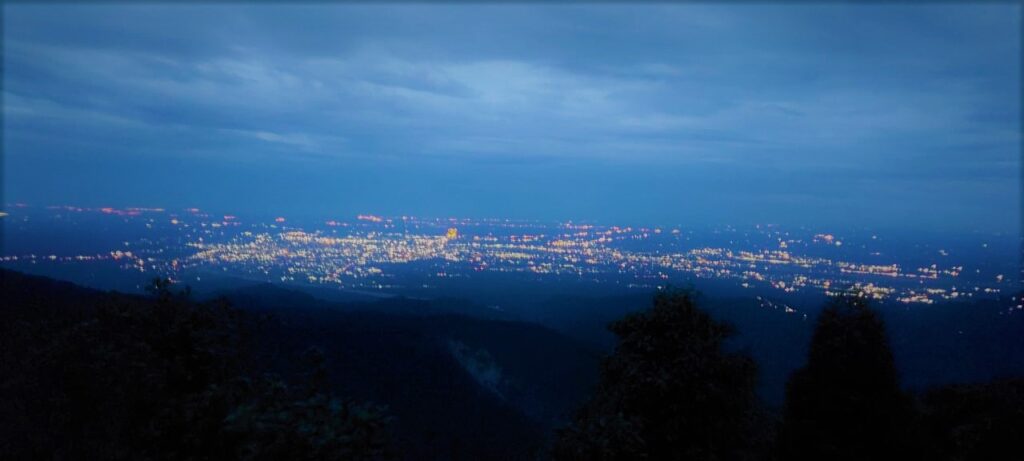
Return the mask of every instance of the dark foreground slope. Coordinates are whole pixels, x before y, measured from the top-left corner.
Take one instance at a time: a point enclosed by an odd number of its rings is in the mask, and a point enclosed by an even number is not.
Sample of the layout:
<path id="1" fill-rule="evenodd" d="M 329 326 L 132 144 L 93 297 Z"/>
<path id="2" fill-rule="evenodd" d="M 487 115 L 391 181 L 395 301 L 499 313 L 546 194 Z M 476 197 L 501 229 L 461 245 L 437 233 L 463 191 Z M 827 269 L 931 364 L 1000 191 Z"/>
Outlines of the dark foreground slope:
<path id="1" fill-rule="evenodd" d="M 338 396 L 346 418 L 330 420 L 350 439 L 359 441 L 379 421 L 387 420 L 387 453 L 401 459 L 529 459 L 543 451 L 552 431 L 588 391 L 597 368 L 597 354 L 543 327 L 521 323 L 436 314 L 413 301 L 388 301 L 405 306 L 374 312 L 314 301 L 304 308 L 303 296 L 259 291 L 257 296 L 235 293 L 242 310 L 207 303 L 168 320 L 176 325 L 184 322 L 203 334 L 197 336 L 175 327 L 164 327 L 159 299 L 95 291 L 52 280 L 6 271 L 0 272 L 3 308 L 0 312 L 0 358 L 5 374 L 0 381 L 5 398 L 0 408 L 0 452 L 10 455 L 72 457 L 88 452 L 108 458 L 132 458 L 157 438 L 171 446 L 188 445 L 196 452 L 208 446 L 222 450 L 213 456 L 235 455 L 253 443 L 251 437 L 226 449 L 219 439 L 238 435 L 239 413 L 255 421 L 248 429 L 268 424 L 267 416 L 252 417 L 253 408 L 310 408 L 321 394 L 307 391 L 307 383 L 326 377 L 327 393 Z M 222 390 L 239 382 L 269 392 L 226 393 Z M 322 440 L 307 434 L 298 434 L 315 449 Z M 227 317 L 206 316 L 223 308 Z M 292 400 L 274 401 L 282 391 Z M 380 405 L 386 418 L 373 416 Z M 319 424 L 315 419 L 290 425 Z M 168 440 L 180 435 L 188 440 Z M 229 395 L 214 402 L 209 398 Z"/>
<path id="2" fill-rule="evenodd" d="M 546 328 L 529 323 L 475 318 L 456 314 L 445 314 L 437 301 L 387 300 L 378 303 L 349 305 L 320 302 L 304 308 L 284 290 L 261 285 L 259 300 L 248 296 L 247 290 L 225 294 L 248 312 L 264 317 L 258 336 L 266 339 L 256 346 L 268 367 L 289 376 L 301 373 L 302 367 L 295 354 L 313 346 L 323 351 L 333 387 L 339 394 L 386 404 L 394 416 L 395 442 L 402 453 L 415 453 L 415 458 L 460 459 L 523 459 L 544 451 L 551 431 L 565 422 L 575 406 L 586 396 L 596 377 L 599 354 Z"/>
<path id="3" fill-rule="evenodd" d="M 198 303 L 168 289 L 168 283 L 154 283 L 154 297 L 142 297 L 92 291 L 56 281 L 0 271 L 0 292 L 4 299 L 0 317 L 0 396 L 0 459 L 359 459 L 377 459 L 388 454 L 386 419 L 375 404 L 336 398 L 321 382 L 322 367 L 313 362 L 300 381 L 286 382 L 269 375 L 255 373 L 254 357 L 245 347 L 254 340 L 247 317 L 221 301 Z"/>

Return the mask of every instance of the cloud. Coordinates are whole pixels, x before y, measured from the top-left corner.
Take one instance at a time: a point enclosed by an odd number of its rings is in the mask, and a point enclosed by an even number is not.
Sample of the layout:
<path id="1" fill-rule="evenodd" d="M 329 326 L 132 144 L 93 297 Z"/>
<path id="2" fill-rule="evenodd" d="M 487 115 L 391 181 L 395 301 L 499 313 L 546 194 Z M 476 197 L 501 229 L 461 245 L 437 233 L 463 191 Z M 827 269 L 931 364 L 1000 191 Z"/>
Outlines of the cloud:
<path id="1" fill-rule="evenodd" d="M 856 178 L 884 178 L 891 181 L 1007 181 L 1007 167 L 1017 161 L 1020 113 L 1007 102 L 1019 100 L 1019 17 L 1010 6 L 826 6 L 807 8 L 759 5 L 537 6 L 493 5 L 324 5 L 297 7 L 274 5 L 103 6 L 9 5 L 5 17 L 5 110 L 10 156 L 76 151 L 103 158 L 192 155 L 226 161 L 317 162 L 347 166 L 417 162 L 438 169 L 487 169 L 491 165 L 595 165 L 590 181 L 609 182 L 622 168 L 701 169 L 712 176 L 759 170 L 809 185 L 812 174 L 841 183 Z"/>

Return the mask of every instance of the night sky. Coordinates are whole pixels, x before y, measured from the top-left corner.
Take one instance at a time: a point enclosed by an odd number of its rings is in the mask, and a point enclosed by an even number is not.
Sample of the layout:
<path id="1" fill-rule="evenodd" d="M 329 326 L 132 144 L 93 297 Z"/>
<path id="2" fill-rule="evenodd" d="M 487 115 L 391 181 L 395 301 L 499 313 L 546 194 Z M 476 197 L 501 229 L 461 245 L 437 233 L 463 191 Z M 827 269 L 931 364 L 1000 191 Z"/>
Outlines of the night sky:
<path id="1" fill-rule="evenodd" d="M 169 6 L 145 5 L 4 5 L 4 201 L 43 205 L 196 207 L 227 212 L 309 217 L 342 217 L 357 214 L 596 220 L 603 223 L 687 225 L 772 223 L 837 228 L 859 226 L 910 230 L 1016 232 L 1019 221 L 1021 5 L 646 5 L 330 5 L 295 6 L 242 4 Z"/>

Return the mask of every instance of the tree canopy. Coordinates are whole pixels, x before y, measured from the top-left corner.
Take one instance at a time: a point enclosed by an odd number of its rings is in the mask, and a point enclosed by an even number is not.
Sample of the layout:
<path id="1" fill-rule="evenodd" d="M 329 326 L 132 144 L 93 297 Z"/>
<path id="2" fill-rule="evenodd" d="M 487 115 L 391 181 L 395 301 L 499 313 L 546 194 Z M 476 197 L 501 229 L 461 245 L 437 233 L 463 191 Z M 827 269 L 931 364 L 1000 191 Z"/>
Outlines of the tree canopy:
<path id="1" fill-rule="evenodd" d="M 915 424 L 911 399 L 900 388 L 896 367 L 882 320 L 863 297 L 850 295 L 835 298 L 819 315 L 812 339 L 806 366 L 796 371 L 788 381 L 782 426 L 779 437 L 779 448 L 782 459 L 811 460 L 822 459 L 845 460 L 880 459 L 907 459 L 917 452 L 914 431 Z"/>
<path id="2" fill-rule="evenodd" d="M 255 373 L 247 356 L 250 319 L 224 301 L 192 302 L 187 291 L 175 292 L 166 280 L 154 280 L 149 298 L 111 293 L 97 296 L 84 292 L 54 292 L 41 296 L 38 290 L 20 299 L 16 289 L 9 290 L 0 328 L 4 373 L 0 380 L 0 452 L 12 459 L 373 459 L 386 455 L 385 427 L 387 420 L 379 406 L 342 400 L 331 395 L 323 385 L 321 361 L 311 360 L 309 378 L 306 383 L 288 383 L 273 376 Z M 9 273 L 4 285 L 18 283 Z"/>
<path id="3" fill-rule="evenodd" d="M 561 432 L 553 450 L 555 459 L 615 460 L 620 459 L 706 459 L 745 459 L 753 456 L 758 440 L 749 436 L 756 431 L 760 414 L 755 393 L 757 369 L 749 355 L 723 350 L 723 341 L 734 333 L 731 326 L 716 321 L 698 307 L 693 291 L 667 290 L 658 294 L 649 310 L 632 314 L 610 325 L 610 329 L 618 338 L 617 348 L 603 363 L 600 381 L 590 401 L 581 408 L 572 423 Z"/>

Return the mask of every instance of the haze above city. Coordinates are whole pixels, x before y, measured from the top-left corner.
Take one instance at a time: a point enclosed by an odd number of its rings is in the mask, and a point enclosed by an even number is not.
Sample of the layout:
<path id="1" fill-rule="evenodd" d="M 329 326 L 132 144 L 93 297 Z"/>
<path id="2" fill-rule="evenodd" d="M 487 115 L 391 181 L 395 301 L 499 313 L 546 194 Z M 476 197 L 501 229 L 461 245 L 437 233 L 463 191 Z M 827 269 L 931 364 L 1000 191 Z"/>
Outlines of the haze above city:
<path id="1" fill-rule="evenodd" d="M 286 216 L 352 216 L 358 214 L 599 221 L 616 224 L 664 225 L 772 223 L 841 229 L 860 226 L 908 230 L 1018 232 L 1020 183 L 1020 5 L 648 5 L 640 7 L 620 5 L 197 5 L 145 5 L 4 5 L 4 202 L 95 207 L 184 207 Z"/>

